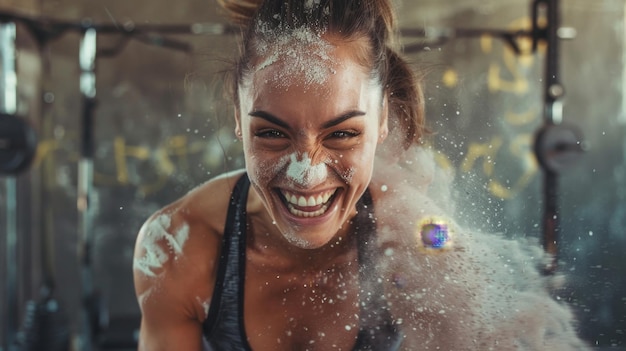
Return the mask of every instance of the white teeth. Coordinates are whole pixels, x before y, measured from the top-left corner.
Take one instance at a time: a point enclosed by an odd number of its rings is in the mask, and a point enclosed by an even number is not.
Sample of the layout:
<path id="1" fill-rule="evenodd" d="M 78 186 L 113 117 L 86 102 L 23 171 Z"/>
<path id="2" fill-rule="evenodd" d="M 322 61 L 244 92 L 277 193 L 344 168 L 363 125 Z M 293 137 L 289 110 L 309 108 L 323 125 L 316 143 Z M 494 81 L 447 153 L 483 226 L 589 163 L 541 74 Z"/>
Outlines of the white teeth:
<path id="1" fill-rule="evenodd" d="M 284 190 L 282 192 L 288 203 L 288 208 L 292 214 L 301 217 L 316 217 L 322 215 L 327 211 L 328 207 L 327 201 L 332 197 L 336 190 L 331 191 L 316 195 L 307 197 L 303 196 L 299 196 Z M 304 211 L 296 209 L 295 206 L 302 207 L 311 207 L 322 206 L 315 211 Z"/>
<path id="2" fill-rule="evenodd" d="M 295 209 L 291 204 L 288 204 L 288 207 L 291 213 L 296 216 L 300 217 L 309 218 L 317 217 L 322 215 L 326 212 L 328 208 L 328 204 L 323 205 L 319 210 L 312 212 L 306 212 Z"/>
<path id="3" fill-rule="evenodd" d="M 307 200 L 302 196 L 300 196 L 298 202 L 298 206 L 304 207 L 307 206 Z"/>
<path id="4" fill-rule="evenodd" d="M 321 202 L 324 203 L 326 203 L 334 193 L 334 192 L 332 193 L 326 193 L 324 194 Z"/>

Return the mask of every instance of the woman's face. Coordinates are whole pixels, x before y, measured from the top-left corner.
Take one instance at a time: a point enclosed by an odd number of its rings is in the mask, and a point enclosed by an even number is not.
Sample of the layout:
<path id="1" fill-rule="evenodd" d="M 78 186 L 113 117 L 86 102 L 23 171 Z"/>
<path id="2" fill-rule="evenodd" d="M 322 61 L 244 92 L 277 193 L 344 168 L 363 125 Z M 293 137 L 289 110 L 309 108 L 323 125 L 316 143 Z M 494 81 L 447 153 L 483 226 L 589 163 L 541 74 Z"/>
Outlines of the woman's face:
<path id="1" fill-rule="evenodd" d="M 309 39 L 303 41 L 293 40 L 277 46 L 274 51 L 268 50 L 256 63 L 255 69 L 246 78 L 239 90 L 240 102 L 237 119 L 237 131 L 242 136 L 247 171 L 254 189 L 258 194 L 279 231 L 288 242 L 302 248 L 319 248 L 349 229 L 348 221 L 355 213 L 355 205 L 369 184 L 372 174 L 376 146 L 387 134 L 387 124 L 381 87 L 371 79 L 369 72 L 353 58 L 355 46 L 364 45 L 358 41 L 349 43 L 337 41 L 333 44 L 321 38 Z"/>

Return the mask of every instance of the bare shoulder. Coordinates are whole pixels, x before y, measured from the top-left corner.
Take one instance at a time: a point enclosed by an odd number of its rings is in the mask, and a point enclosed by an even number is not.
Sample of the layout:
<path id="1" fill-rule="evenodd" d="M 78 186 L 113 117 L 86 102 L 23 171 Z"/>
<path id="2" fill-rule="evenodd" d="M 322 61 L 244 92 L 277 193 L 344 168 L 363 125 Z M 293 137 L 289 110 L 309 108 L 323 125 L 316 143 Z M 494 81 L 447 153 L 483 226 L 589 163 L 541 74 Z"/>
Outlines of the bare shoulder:
<path id="1" fill-rule="evenodd" d="M 231 194 L 236 183 L 243 174 L 244 170 L 240 170 L 223 174 L 204 183 L 192 190 L 180 199 L 166 207 L 160 212 L 170 212 L 185 220 L 188 224 L 204 228 L 204 229 L 221 236 L 225 222 Z"/>
<path id="2" fill-rule="evenodd" d="M 166 206 L 149 217 L 142 226 L 137 237 L 134 254 L 133 269 L 136 294 L 142 313 L 142 339 L 146 344 L 152 341 L 164 343 L 168 340 L 190 339 L 196 341 L 195 337 L 200 331 L 201 322 L 206 319 L 212 295 L 225 221 L 232 189 L 243 172 L 239 171 L 215 178 L 199 186 L 178 200 Z M 174 333 L 171 337 L 167 337 L 169 332 Z"/>
<path id="3" fill-rule="evenodd" d="M 166 276 L 170 279 L 183 279 L 193 273 L 205 274 L 211 271 L 218 255 L 232 189 L 243 172 L 239 171 L 223 175 L 207 182 L 197 187 L 181 198 L 158 211 L 148 218 L 140 229 L 135 246 L 134 263 L 134 270 L 137 276 L 147 279 L 159 280 Z"/>

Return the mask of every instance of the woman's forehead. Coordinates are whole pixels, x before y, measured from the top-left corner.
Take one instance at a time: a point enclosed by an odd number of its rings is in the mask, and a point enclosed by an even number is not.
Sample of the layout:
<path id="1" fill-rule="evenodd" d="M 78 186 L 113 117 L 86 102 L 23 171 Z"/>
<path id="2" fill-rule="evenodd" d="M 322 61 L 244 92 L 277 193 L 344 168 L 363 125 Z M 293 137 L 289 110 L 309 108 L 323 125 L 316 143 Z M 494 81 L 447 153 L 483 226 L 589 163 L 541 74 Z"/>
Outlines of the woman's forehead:
<path id="1" fill-rule="evenodd" d="M 270 79 L 277 84 L 283 84 L 287 86 L 297 83 L 308 85 L 324 85 L 328 80 L 331 75 L 336 73 L 339 65 L 343 64 L 344 59 L 338 55 L 337 48 L 321 38 L 316 41 L 304 40 L 298 37 L 274 44 L 258 51 L 258 57 L 252 69 L 253 73 L 264 75 L 266 79 Z M 264 73 L 271 72 L 270 75 Z"/>
<path id="2" fill-rule="evenodd" d="M 298 99 L 308 99 L 312 97 L 326 100 L 337 94 L 341 95 L 345 98 L 360 96 L 364 90 L 383 90 L 362 67 L 349 57 L 333 54 L 322 58 L 309 51 L 302 56 L 288 56 L 280 58 L 270 64 L 261 67 L 251 74 L 249 82 L 244 86 L 244 90 L 251 94 L 255 101 L 278 97 Z"/>
<path id="3" fill-rule="evenodd" d="M 290 120 L 289 124 L 309 121 L 316 125 L 350 112 L 357 111 L 374 115 L 378 115 L 382 93 L 382 87 L 378 84 L 373 84 L 368 74 L 364 73 L 360 66 L 354 63 L 338 65 L 337 70 L 328 78 L 324 84 L 305 84 L 307 77 L 304 75 L 289 77 L 289 84 L 275 79 L 280 74 L 285 63 L 278 62 L 270 67 L 255 73 L 251 83 L 241 91 L 240 108 L 244 115 L 256 111 L 263 111 L 281 119 Z"/>
<path id="4" fill-rule="evenodd" d="M 367 61 L 363 59 L 363 53 L 369 46 L 366 40 L 350 40 L 342 39 L 335 35 L 327 33 L 321 34 L 306 28 L 298 28 L 283 34 L 279 33 L 267 34 L 260 37 L 255 42 L 255 53 L 251 65 L 249 73 L 258 73 L 279 64 L 282 68 L 275 72 L 272 78 L 277 82 L 281 82 L 287 85 L 292 84 L 293 77 L 297 77 L 303 84 L 325 84 L 330 76 L 336 73 L 337 69 L 342 65 L 358 64 L 363 71 L 367 72 L 371 70 Z"/>
<path id="5" fill-rule="evenodd" d="M 266 50 L 264 55 L 257 58 L 243 81 L 243 88 L 265 89 L 270 88 L 274 90 L 287 90 L 296 87 L 311 92 L 320 92 L 332 90 L 337 84 L 338 76 L 347 85 L 353 84 L 355 80 L 371 80 L 368 70 L 355 60 L 349 48 L 345 46 L 332 44 L 328 42 L 303 43 L 295 41 L 293 45 L 277 46 L 270 50 Z"/>

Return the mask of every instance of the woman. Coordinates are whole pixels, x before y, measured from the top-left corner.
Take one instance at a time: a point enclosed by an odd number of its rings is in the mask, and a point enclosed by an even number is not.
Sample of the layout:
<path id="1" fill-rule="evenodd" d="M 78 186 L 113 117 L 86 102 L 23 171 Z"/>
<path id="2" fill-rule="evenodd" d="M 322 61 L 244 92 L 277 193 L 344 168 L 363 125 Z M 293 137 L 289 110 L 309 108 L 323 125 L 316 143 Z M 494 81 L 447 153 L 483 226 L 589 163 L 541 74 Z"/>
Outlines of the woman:
<path id="1" fill-rule="evenodd" d="M 200 350 L 205 340 L 214 350 L 314 350 L 477 349 L 499 345 L 502 350 L 517 345 L 512 338 L 491 330 L 479 301 L 488 292 L 479 260 L 468 259 L 462 241 L 453 236 L 452 223 L 438 218 L 441 214 L 421 190 L 429 179 L 406 182 L 406 159 L 418 155 L 423 133 L 422 92 L 408 65 L 394 50 L 394 13 L 389 0 L 307 0 L 221 1 L 222 5 L 243 29 L 241 55 L 233 70 L 236 136 L 243 141 L 246 169 L 213 179 L 152 216 L 140 230 L 136 245 L 134 267 L 136 291 L 142 312 L 140 350 Z M 375 155 L 381 156 L 374 172 Z"/>

